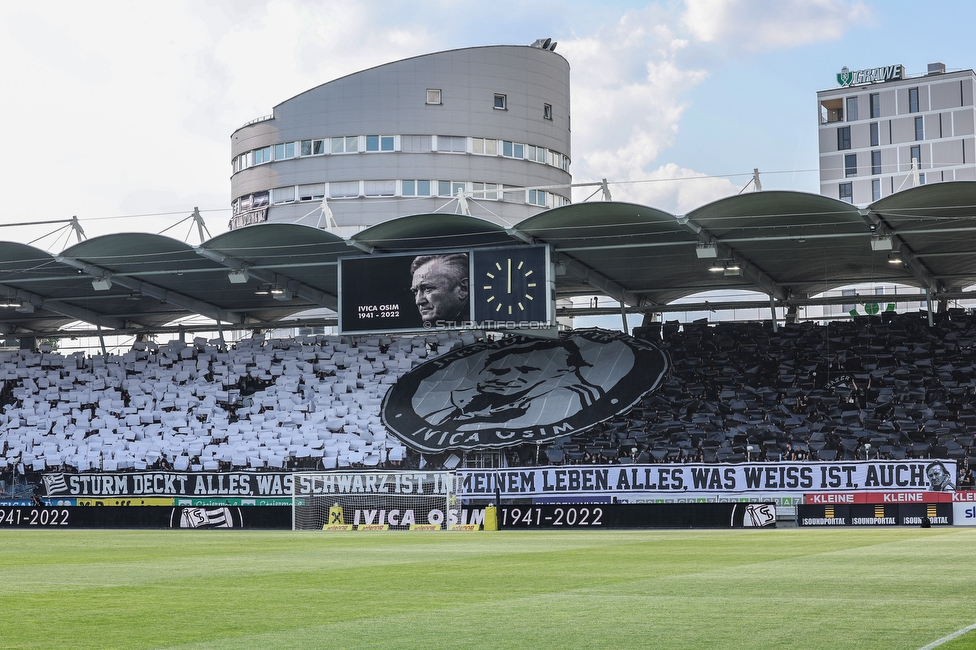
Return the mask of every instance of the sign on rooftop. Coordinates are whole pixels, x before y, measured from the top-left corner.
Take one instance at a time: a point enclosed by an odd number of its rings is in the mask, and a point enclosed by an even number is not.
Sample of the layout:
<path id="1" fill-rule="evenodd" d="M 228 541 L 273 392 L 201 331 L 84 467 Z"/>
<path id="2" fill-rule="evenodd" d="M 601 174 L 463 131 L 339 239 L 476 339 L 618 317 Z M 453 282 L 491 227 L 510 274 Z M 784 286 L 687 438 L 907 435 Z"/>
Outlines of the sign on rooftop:
<path id="1" fill-rule="evenodd" d="M 903 66 L 899 64 L 886 66 L 852 71 L 845 66 L 837 75 L 838 84 L 843 87 L 873 83 L 883 82 L 902 79 L 904 75 Z"/>

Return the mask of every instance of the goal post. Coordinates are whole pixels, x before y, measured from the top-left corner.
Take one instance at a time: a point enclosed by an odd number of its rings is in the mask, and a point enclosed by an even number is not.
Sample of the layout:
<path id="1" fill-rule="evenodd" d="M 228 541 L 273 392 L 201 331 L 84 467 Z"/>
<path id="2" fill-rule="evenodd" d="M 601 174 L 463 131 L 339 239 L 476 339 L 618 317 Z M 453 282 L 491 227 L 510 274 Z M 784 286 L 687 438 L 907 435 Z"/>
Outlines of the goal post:
<path id="1" fill-rule="evenodd" d="M 292 530 L 388 530 L 447 529 L 459 521 L 460 510 L 454 472 L 392 471 L 345 471 L 341 472 L 300 472 L 294 474 L 292 486 Z"/>

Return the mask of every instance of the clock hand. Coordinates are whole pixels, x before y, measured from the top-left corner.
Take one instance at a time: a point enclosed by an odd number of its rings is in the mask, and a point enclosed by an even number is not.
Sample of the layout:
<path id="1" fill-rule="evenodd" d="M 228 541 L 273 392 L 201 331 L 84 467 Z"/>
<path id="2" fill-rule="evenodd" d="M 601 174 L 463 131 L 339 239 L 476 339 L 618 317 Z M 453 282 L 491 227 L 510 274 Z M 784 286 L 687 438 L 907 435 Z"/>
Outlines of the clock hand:
<path id="1" fill-rule="evenodd" d="M 512 261 L 509 257 L 507 261 L 508 267 L 508 293 L 511 294 L 512 292 Z"/>

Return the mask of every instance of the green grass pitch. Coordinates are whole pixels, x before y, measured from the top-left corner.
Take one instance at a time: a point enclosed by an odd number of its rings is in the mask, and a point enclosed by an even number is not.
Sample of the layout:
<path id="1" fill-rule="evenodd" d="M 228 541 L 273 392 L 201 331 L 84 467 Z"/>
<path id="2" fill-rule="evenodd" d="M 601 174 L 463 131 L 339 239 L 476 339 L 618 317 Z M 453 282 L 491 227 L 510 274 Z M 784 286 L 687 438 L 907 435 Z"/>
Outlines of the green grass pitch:
<path id="1" fill-rule="evenodd" d="M 126 531 L 0 530 L 0 647 L 9 648 L 541 648 L 840 648 L 917 649 L 976 622 L 976 529 L 785 529 L 762 531 L 611 531 L 455 532 Z M 941 646 L 945 650 L 976 647 L 976 631 Z"/>

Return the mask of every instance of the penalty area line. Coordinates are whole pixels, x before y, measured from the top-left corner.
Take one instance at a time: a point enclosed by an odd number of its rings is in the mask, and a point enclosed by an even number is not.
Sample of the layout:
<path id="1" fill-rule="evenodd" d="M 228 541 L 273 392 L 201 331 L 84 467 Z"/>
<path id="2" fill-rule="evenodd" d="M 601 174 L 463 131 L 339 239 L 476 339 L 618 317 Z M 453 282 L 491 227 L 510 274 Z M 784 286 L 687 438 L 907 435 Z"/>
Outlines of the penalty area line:
<path id="1" fill-rule="evenodd" d="M 976 630 L 976 624 L 973 624 L 957 631 L 933 642 L 919 649 L 920 650 L 931 650 L 965 634 L 970 631 Z"/>

